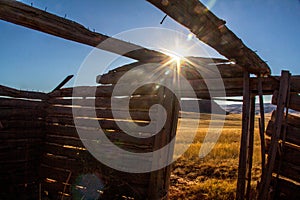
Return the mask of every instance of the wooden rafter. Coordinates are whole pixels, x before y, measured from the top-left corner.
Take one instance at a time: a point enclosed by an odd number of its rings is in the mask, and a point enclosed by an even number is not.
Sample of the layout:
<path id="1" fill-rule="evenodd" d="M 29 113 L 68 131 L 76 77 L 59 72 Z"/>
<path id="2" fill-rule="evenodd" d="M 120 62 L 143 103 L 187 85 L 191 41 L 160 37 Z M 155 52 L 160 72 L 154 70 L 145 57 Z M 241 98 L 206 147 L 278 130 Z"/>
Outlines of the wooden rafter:
<path id="1" fill-rule="evenodd" d="M 222 20 L 217 17 L 211 12 L 198 0 L 146 0 L 161 10 L 181 24 L 186 27 L 190 29 L 190 31 L 196 35 L 198 39 L 211 46 L 221 54 L 228 58 L 228 59 L 236 61 L 236 63 L 248 70 L 250 73 L 267 75 L 271 74 L 270 69 L 266 63 L 255 53 L 250 49 L 230 30 L 225 26 L 226 22 Z"/>
<path id="2" fill-rule="evenodd" d="M 43 32 L 69 40 L 74 41 L 91 46 L 100 48 L 100 49 L 104 50 L 128 57 L 136 60 L 143 61 L 151 62 L 160 61 L 168 58 L 168 56 L 156 51 L 152 50 L 130 43 L 120 40 L 95 32 L 89 30 L 83 26 L 75 22 L 52 14 L 36 8 L 27 5 L 17 1 L 7 0 L 0 0 L 0 19 L 19 25 Z M 100 47 L 98 45 L 102 43 Z M 103 44 L 102 42 L 106 40 Z"/>

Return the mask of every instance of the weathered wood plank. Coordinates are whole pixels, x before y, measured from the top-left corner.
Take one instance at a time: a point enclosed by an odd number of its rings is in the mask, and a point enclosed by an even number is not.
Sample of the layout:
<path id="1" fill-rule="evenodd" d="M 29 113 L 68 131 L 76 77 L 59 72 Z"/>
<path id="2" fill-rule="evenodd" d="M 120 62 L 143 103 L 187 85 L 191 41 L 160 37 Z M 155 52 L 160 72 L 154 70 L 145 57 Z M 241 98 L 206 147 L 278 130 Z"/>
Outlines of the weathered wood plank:
<path id="1" fill-rule="evenodd" d="M 82 171 L 84 167 L 84 163 L 81 160 L 77 159 L 71 159 L 67 157 L 53 155 L 45 153 L 42 157 L 41 162 L 42 164 L 53 167 L 54 168 L 59 168 L 69 170 L 75 173 Z"/>
<path id="2" fill-rule="evenodd" d="M 47 178 L 55 180 L 61 183 L 72 183 L 77 178 L 73 175 L 72 171 L 65 169 L 56 168 L 42 164 L 41 167 L 41 173 L 43 178 Z M 69 181 L 68 180 L 70 173 L 71 175 Z"/>
<path id="3" fill-rule="evenodd" d="M 32 121 L 36 120 L 38 121 L 42 120 L 45 116 L 46 114 L 45 110 L 30 109 L 16 108 L 5 108 L 1 107 L 0 110 L 0 120 L 17 120 Z"/>
<path id="4" fill-rule="evenodd" d="M 67 194 L 71 195 L 71 186 L 70 184 L 66 184 L 61 182 L 48 182 L 44 180 L 43 180 L 41 184 L 42 184 L 42 192 L 47 191 L 49 197 L 53 199 L 61 199 L 62 197 L 61 191 L 62 193 L 63 191 Z M 63 200 L 67 200 L 69 198 L 64 196 Z"/>
<path id="5" fill-rule="evenodd" d="M 40 150 L 41 150 L 39 146 L 34 146 L 25 148 L 16 147 L 6 150 L 1 150 L 0 155 L 0 160 L 4 162 L 16 161 L 20 160 L 24 160 L 28 159 L 29 160 L 33 160 L 39 158 L 40 154 Z"/>
<path id="6" fill-rule="evenodd" d="M 73 89 L 71 88 L 65 88 L 48 94 L 53 97 L 107 97 L 111 97 L 114 87 L 113 85 L 109 85 L 105 86 L 99 86 L 89 87 L 87 86 L 77 87 L 75 94 L 72 93 Z M 262 77 L 262 89 L 264 95 L 273 94 L 274 90 L 279 89 L 279 80 L 274 77 Z M 242 79 L 236 79 L 236 81 L 229 81 L 224 85 L 228 85 L 229 88 L 226 92 L 226 96 L 242 96 L 243 92 L 242 85 L 239 85 Z M 136 90 L 134 94 L 139 95 L 144 95 L 157 94 L 157 87 L 154 85 L 148 85 L 150 86 L 145 86 Z M 200 88 L 200 90 L 194 89 L 195 92 L 199 98 L 210 98 L 209 94 L 207 89 Z M 250 82 L 251 82 L 250 86 L 253 93 L 258 93 L 258 82 L 257 78 L 250 78 Z M 189 97 L 190 91 L 186 91 L 182 90 L 182 97 Z M 128 96 L 128 95 L 125 91 L 123 95 Z M 197 80 L 195 83 L 196 84 Z"/>
<path id="7" fill-rule="evenodd" d="M 296 146 L 286 142 L 284 148 L 284 152 L 285 152 L 283 157 L 282 158 L 282 162 L 284 162 L 292 164 L 296 166 L 300 166 L 300 147 L 298 146 Z M 270 139 L 266 139 L 266 150 L 269 150 L 270 148 Z M 279 160 L 280 156 L 281 155 L 277 152 L 276 156 L 276 160 Z"/>
<path id="8" fill-rule="evenodd" d="M 95 161 L 94 160 L 94 158 L 86 149 L 82 148 L 78 148 L 66 145 L 64 145 L 64 146 L 46 142 L 44 150 L 45 150 L 45 153 L 53 154 L 54 155 L 67 157 L 70 159 L 74 159 L 81 160 L 85 162 L 89 162 L 91 160 Z M 120 165 L 122 165 L 122 160 L 124 163 L 124 160 L 129 161 L 127 162 L 133 161 L 137 159 L 142 162 L 146 162 L 150 164 L 151 164 L 151 158 L 147 157 L 140 158 L 140 156 L 135 156 L 128 153 L 129 154 L 117 154 L 113 152 L 109 145 L 103 146 L 104 144 L 99 144 L 99 146 L 101 145 L 101 149 L 103 153 L 103 156 L 120 161 Z"/>
<path id="9" fill-rule="evenodd" d="M 263 176 L 261 186 L 262 186 L 258 197 L 260 199 L 266 199 L 269 189 L 271 181 L 275 161 L 277 156 L 275 155 L 277 154 L 279 138 L 281 134 L 282 126 L 284 124 L 285 114 L 285 109 L 288 104 L 287 103 L 288 96 L 290 91 L 290 73 L 287 71 L 283 71 L 281 72 L 279 94 L 280 98 L 278 99 L 276 112 L 275 123 L 274 131 L 271 138 L 270 147 L 268 153 L 268 160 L 266 169 L 266 173 Z M 289 149 L 286 146 L 286 144 L 285 145 L 285 150 Z"/>
<path id="10" fill-rule="evenodd" d="M 242 77 L 243 73 L 242 68 L 236 65 L 224 64 L 218 65 L 213 67 L 207 64 L 211 63 L 206 63 L 201 65 L 201 69 L 198 70 L 199 66 L 195 66 L 191 67 L 190 64 L 184 62 L 180 65 L 185 66 L 180 69 L 180 74 L 188 80 L 193 80 L 197 79 L 210 78 L 210 79 L 222 77 L 223 78 L 232 78 L 234 74 L 234 78 Z M 159 74 L 159 76 L 164 77 L 164 73 L 167 68 L 161 69 L 163 70 L 158 71 L 156 65 L 150 66 L 152 65 L 144 65 L 142 62 L 140 67 L 132 69 L 132 80 L 134 80 L 134 76 L 143 76 L 151 74 Z M 101 75 L 97 77 L 97 83 L 104 84 L 116 84 L 120 79 L 120 78 L 124 76 L 129 71 L 125 71 L 111 71 L 105 74 Z M 202 77 L 210 71 L 208 70 L 212 70 L 208 77 Z M 138 66 L 138 64 L 134 62 L 133 66 Z M 205 71 L 205 72 L 201 74 L 201 71 Z"/>
<path id="11" fill-rule="evenodd" d="M 13 120 L 1 120 L 2 127 L 4 127 L 0 129 L 3 130 L 8 130 L 12 129 L 21 128 L 25 130 L 31 129 L 34 128 L 38 129 L 42 129 L 44 125 L 44 121 L 41 120 L 37 121 L 31 121 Z"/>
<path id="12" fill-rule="evenodd" d="M 270 69 L 266 63 L 256 54 L 251 50 L 231 31 L 225 26 L 225 21 L 221 20 L 217 17 L 203 5 L 200 1 L 196 0 L 171 0 L 167 1 L 155 0 L 146 0 L 148 1 L 184 26 L 188 27 L 197 37 L 199 39 L 212 47 L 227 58 L 231 60 L 235 60 L 239 65 L 243 67 L 250 72 L 256 74 L 263 74 L 270 75 Z"/>
<path id="13" fill-rule="evenodd" d="M 287 124 L 295 127 L 300 128 L 300 116 L 299 116 L 292 114 L 288 114 L 287 118 L 287 122 L 286 122 Z M 275 109 L 272 113 L 271 117 L 271 121 L 275 122 L 276 115 L 276 111 Z"/>
<path id="14" fill-rule="evenodd" d="M 300 93 L 300 76 L 291 76 L 291 83 L 290 88 L 291 86 L 291 91 Z"/>
<path id="15" fill-rule="evenodd" d="M 115 144 L 117 146 L 123 149 L 136 152 L 151 152 L 153 149 L 152 145 L 149 145 L 149 141 L 146 139 L 139 139 L 141 140 L 136 139 L 132 139 L 130 138 L 134 138 L 135 137 L 130 137 L 128 136 L 127 138 L 131 139 L 132 140 L 127 140 L 123 141 L 119 140 L 119 138 L 116 140 L 111 140 L 111 142 Z M 75 138 L 71 138 L 61 137 L 54 135 L 47 135 L 46 140 L 48 142 L 52 144 L 63 145 L 73 146 L 76 147 L 85 148 L 82 142 L 82 141 L 101 145 L 105 145 L 106 144 L 101 141 L 95 141 L 87 139 L 81 138 L 83 139 Z M 144 143 L 143 140 L 147 140 Z"/>
<path id="16" fill-rule="evenodd" d="M 300 199 L 300 186 L 297 184 L 290 181 L 286 180 L 282 178 L 277 179 L 279 180 L 275 180 L 277 178 L 273 177 L 272 182 L 271 184 L 274 185 L 274 181 L 275 183 L 277 181 L 277 186 L 279 187 L 275 188 L 280 190 L 278 199 Z"/>
<path id="17" fill-rule="evenodd" d="M 300 167 L 292 164 L 290 163 L 282 162 L 280 167 L 279 174 L 292 180 L 296 181 L 300 183 Z M 277 161 L 276 160 L 274 168 L 274 172 L 277 173 L 278 171 L 279 162 Z"/>
<path id="18" fill-rule="evenodd" d="M 114 85 L 104 85 L 100 86 L 80 86 L 73 88 L 65 88 L 49 93 L 50 98 L 51 97 L 111 97 L 114 89 Z M 142 86 L 144 87 L 138 89 L 133 93 L 136 95 L 154 95 L 158 92 L 157 91 L 156 85 L 151 84 L 153 85 Z M 125 92 L 122 94 L 121 90 L 119 94 L 121 96 L 128 96 L 128 93 Z"/>
<path id="19" fill-rule="evenodd" d="M 19 90 L 8 87 L 1 85 L 0 86 L 0 96 L 4 96 L 11 97 L 19 98 L 36 99 L 48 99 L 48 95 L 44 93 L 40 92 L 27 91 Z M 1 0 L 0 5 L 2 2 Z M 1 9 L 2 11 L 2 6 Z"/>
<path id="20" fill-rule="evenodd" d="M 125 143 L 141 145 L 147 145 L 151 146 L 153 143 L 153 137 L 145 138 L 141 138 L 133 137 L 121 131 L 115 131 L 107 130 L 103 129 L 103 133 L 107 136 L 109 140 L 121 143 Z M 65 137 L 67 142 L 67 138 L 71 137 L 71 139 L 74 138 L 79 138 L 77 131 L 75 127 L 55 126 L 48 125 L 46 133 L 49 135 L 60 137 Z M 79 129 L 86 132 L 86 136 L 82 139 L 89 139 L 89 134 L 92 134 L 93 132 L 89 130 L 77 128 Z M 149 133 L 145 133 L 145 136 L 151 135 Z M 163 134 L 163 132 L 162 132 L 158 134 Z"/>
<path id="21" fill-rule="evenodd" d="M 147 49 L 140 46 L 117 39 L 95 32 L 89 30 L 83 26 L 73 21 L 57 16 L 36 8 L 27 5 L 20 2 L 7 0 L 1 0 L 0 5 L 0 19 L 46 33 L 66 39 L 95 47 L 137 60 L 148 61 L 158 61 L 170 58 L 169 57 L 159 52 Z M 98 46 L 101 42 L 102 46 Z"/>
<path id="22" fill-rule="evenodd" d="M 149 121 L 151 120 L 150 115 L 149 117 L 149 111 L 145 110 L 129 110 L 130 116 L 129 118 L 121 117 L 123 116 L 127 113 L 124 108 L 123 110 L 115 110 L 115 112 L 117 112 L 120 117 L 114 116 L 112 110 L 108 109 L 90 108 L 64 107 L 56 106 L 52 106 L 54 107 L 49 107 L 47 111 L 48 113 L 47 120 L 45 121 L 50 121 L 55 122 L 60 120 L 56 120 L 57 117 L 58 119 L 62 117 L 69 118 L 80 118 L 78 117 L 90 118 L 91 120 L 95 120 L 95 118 L 103 119 L 128 120 L 132 120 Z M 151 111 L 150 114 L 154 115 L 159 113 L 155 111 Z"/>
<path id="23" fill-rule="evenodd" d="M 291 95 L 290 93 L 289 108 L 300 112 L 300 97 L 298 93 L 292 93 Z M 275 92 L 272 98 L 272 104 L 275 104 L 276 105 L 278 101 L 278 91 L 275 91 Z"/>
<path id="24" fill-rule="evenodd" d="M 92 119 L 76 118 L 76 126 L 81 127 L 92 128 L 98 128 L 116 130 L 122 130 L 118 125 L 116 122 L 117 120 L 108 120 L 102 119 L 98 120 L 96 119 Z M 50 124 L 58 125 L 75 126 L 75 123 L 73 118 L 72 117 L 62 116 L 63 117 L 48 118 L 47 117 L 46 122 Z M 149 122 L 137 121 L 124 121 L 118 120 L 118 123 L 120 124 L 124 127 L 131 127 L 135 124 L 141 126 L 145 126 L 149 124 Z M 155 122 L 154 122 L 152 123 L 157 123 Z"/>
<path id="25" fill-rule="evenodd" d="M 287 127 L 285 140 L 288 142 L 295 144 L 300 146 L 300 128 L 295 127 L 289 124 L 288 123 Z M 266 134 L 271 137 L 274 132 L 274 121 L 270 121 L 267 127 Z M 282 139 L 282 136 L 280 136 L 280 139 Z M 282 131 L 283 129 L 285 127 L 282 127 Z"/>
<path id="26" fill-rule="evenodd" d="M 113 100 L 120 102 L 123 106 L 124 102 L 129 101 L 129 108 L 135 110 L 143 109 L 147 109 L 154 104 L 158 103 L 158 99 L 157 96 L 153 95 L 147 95 L 143 96 L 137 96 L 129 98 L 130 97 L 117 98 L 103 97 L 99 97 L 92 99 L 71 99 L 51 98 L 48 102 L 49 104 L 56 105 L 60 105 L 81 106 L 86 107 L 105 108 L 111 108 L 111 104 L 112 98 Z M 115 109 L 127 109 L 123 107 L 118 107 L 119 104 L 115 106 Z"/>
<path id="27" fill-rule="evenodd" d="M 12 139 L 16 138 L 19 139 L 28 139 L 41 138 L 45 135 L 44 134 L 42 130 L 38 130 L 34 129 L 30 130 L 16 129 L 17 130 L 10 129 L 12 130 L 1 131 L 0 129 L 0 138 L 1 140 Z"/>
<path id="28" fill-rule="evenodd" d="M 250 108 L 251 103 L 250 98 L 250 76 L 249 72 L 245 71 L 244 73 L 243 90 L 243 103 L 242 112 L 243 110 L 242 117 L 242 132 L 240 145 L 239 164 L 238 173 L 238 177 L 236 193 L 236 198 L 237 200 L 241 200 L 245 198 L 246 182 L 247 181 L 246 176 L 247 169 L 248 151 L 249 140 L 250 112 Z"/>
<path id="29" fill-rule="evenodd" d="M 8 98 L 0 98 L 0 107 L 5 107 L 22 108 L 40 109 L 43 109 L 45 106 L 45 101 L 35 101 L 22 99 Z"/>

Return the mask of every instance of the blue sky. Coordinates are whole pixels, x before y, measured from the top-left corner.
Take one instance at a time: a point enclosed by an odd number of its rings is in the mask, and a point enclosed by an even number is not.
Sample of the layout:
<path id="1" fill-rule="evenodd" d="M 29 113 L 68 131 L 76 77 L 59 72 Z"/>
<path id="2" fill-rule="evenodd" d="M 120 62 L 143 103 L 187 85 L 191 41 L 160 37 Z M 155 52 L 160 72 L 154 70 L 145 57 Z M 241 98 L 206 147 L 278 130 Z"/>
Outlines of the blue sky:
<path id="1" fill-rule="evenodd" d="M 219 17 L 225 20 L 229 28 L 249 47 L 257 52 L 262 59 L 266 61 L 271 68 L 273 75 L 278 75 L 282 69 L 288 69 L 295 75 L 300 73 L 299 59 L 300 55 L 299 49 L 300 45 L 300 0 L 294 0 L 214 0 L 201 1 L 208 5 L 212 5 L 211 10 Z M 0 61 L 1 67 L 0 72 L 0 84 L 27 90 L 50 91 L 69 74 L 75 74 L 83 61 L 92 49 L 91 47 L 52 36 L 5 22 L 0 20 L 0 42 L 1 46 Z M 44 10 L 47 6 L 47 11 L 63 17 L 67 14 L 67 18 L 75 21 L 97 31 L 111 36 L 130 29 L 148 27 L 163 27 L 186 33 L 185 29 L 168 17 L 161 26 L 160 22 L 164 16 L 162 12 L 144 0 L 112 0 L 108 1 L 100 0 L 89 0 L 85 1 L 79 0 L 23 0 L 22 2 Z"/>

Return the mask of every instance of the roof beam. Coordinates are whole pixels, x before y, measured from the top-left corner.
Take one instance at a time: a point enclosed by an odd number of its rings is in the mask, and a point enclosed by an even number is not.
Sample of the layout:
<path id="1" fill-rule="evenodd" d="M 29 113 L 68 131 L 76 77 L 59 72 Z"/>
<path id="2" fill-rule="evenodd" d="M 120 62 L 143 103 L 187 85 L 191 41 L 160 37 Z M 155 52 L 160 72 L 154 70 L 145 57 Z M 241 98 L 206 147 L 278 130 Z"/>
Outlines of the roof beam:
<path id="1" fill-rule="evenodd" d="M 9 0 L 0 0 L 0 19 L 19 25 L 32 29 L 77 42 L 88 45 L 93 47 L 97 47 L 101 49 L 131 58 L 137 60 L 150 62 L 161 61 L 169 57 L 157 51 L 147 49 L 143 47 L 107 36 L 99 33 L 93 32 L 89 30 L 83 26 L 73 21 L 63 18 L 33 7 L 27 5 L 20 2 Z M 101 43 L 100 47 L 98 45 Z M 101 42 L 106 41 L 103 43 Z"/>
<path id="2" fill-rule="evenodd" d="M 202 41 L 212 47 L 227 58 L 234 61 L 238 64 L 243 67 L 251 73 L 257 74 L 268 75 L 271 73 L 270 69 L 266 63 L 255 53 L 250 49 L 230 30 L 225 26 L 226 22 L 222 20 L 217 17 L 211 12 L 198 0 L 146 0 L 158 8 L 178 22 L 189 29 L 193 33 Z"/>

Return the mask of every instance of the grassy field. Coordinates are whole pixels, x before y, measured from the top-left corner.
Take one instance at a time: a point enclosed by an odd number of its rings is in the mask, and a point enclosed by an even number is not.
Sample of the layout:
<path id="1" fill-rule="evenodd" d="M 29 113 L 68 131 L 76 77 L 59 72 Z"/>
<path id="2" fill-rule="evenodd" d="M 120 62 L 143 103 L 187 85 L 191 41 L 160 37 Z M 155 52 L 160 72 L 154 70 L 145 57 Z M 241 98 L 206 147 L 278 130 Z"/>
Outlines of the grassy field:
<path id="1" fill-rule="evenodd" d="M 234 199 L 236 189 L 240 142 L 241 130 L 241 114 L 231 114 L 227 116 L 220 136 L 216 144 L 210 153 L 203 158 L 199 158 L 199 152 L 204 138 L 207 132 L 210 120 L 210 115 L 206 114 L 201 114 L 200 124 L 193 142 L 185 153 L 173 164 L 173 168 L 171 178 L 170 195 L 170 199 L 218 199 Z M 261 173 L 260 168 L 261 164 L 260 151 L 260 142 L 258 128 L 258 123 L 256 120 L 253 165 L 253 177 L 252 188 L 255 189 Z M 185 143 L 185 136 L 191 132 L 190 126 L 185 126 L 182 130 L 177 133 L 178 148 Z M 194 119 L 188 119 L 188 124 L 193 122 Z"/>

